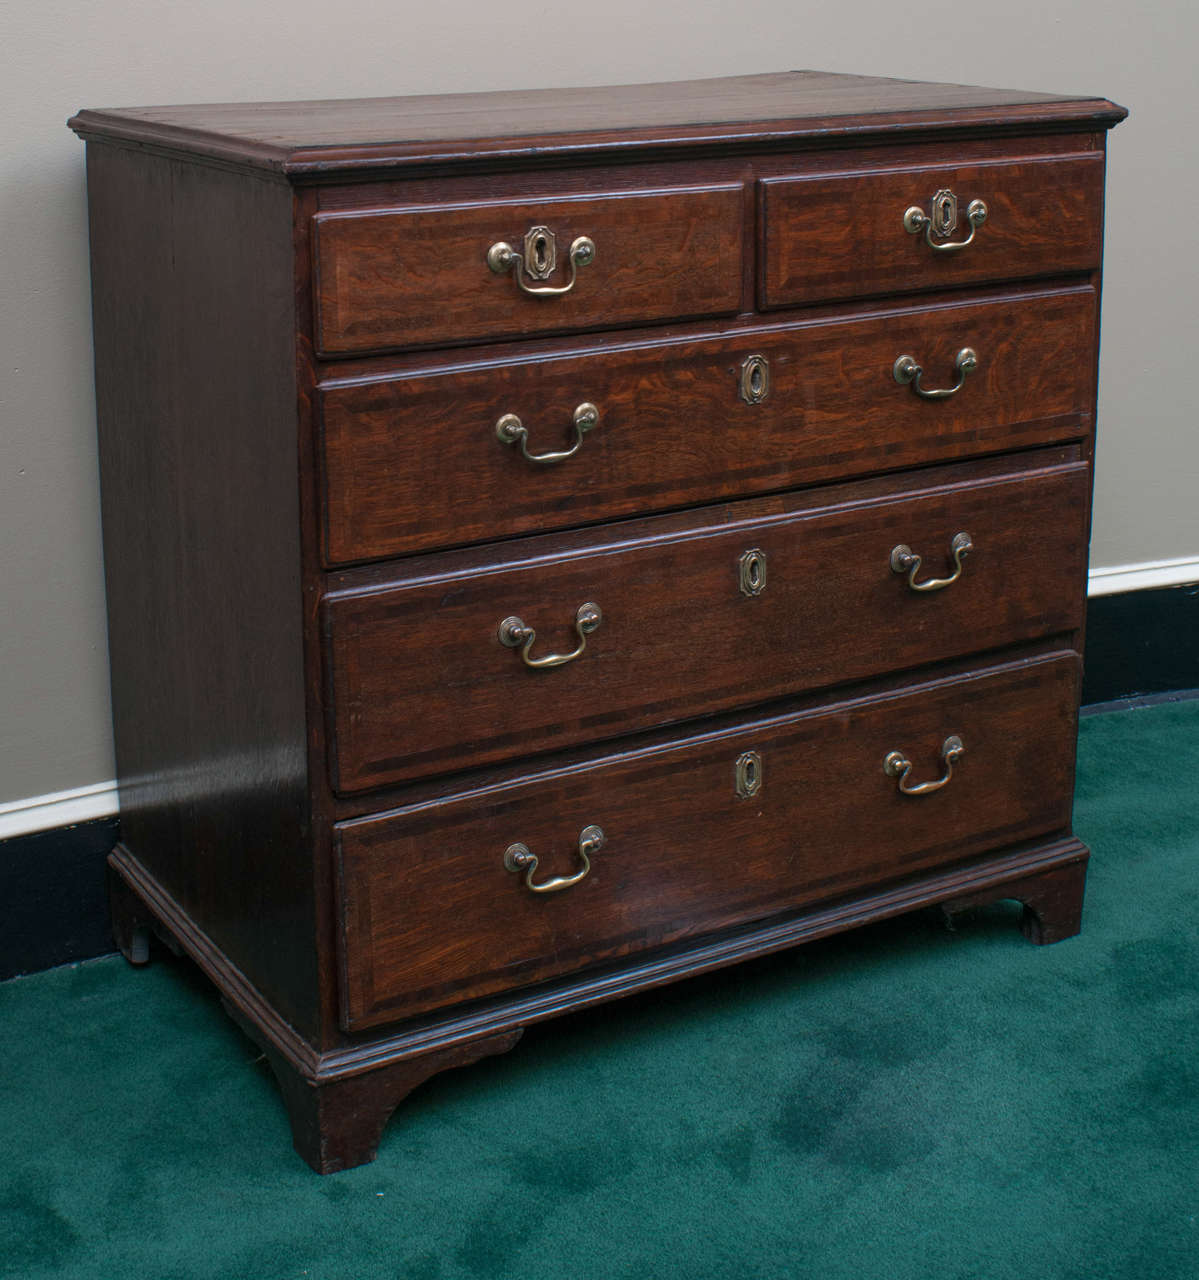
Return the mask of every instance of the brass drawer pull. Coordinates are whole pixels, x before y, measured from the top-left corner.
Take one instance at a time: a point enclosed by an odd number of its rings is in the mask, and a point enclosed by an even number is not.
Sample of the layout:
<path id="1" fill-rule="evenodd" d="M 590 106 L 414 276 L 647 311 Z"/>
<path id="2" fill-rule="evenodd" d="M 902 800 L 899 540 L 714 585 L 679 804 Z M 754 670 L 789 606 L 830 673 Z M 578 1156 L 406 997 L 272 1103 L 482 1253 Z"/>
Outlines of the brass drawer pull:
<path id="1" fill-rule="evenodd" d="M 575 629 L 580 641 L 574 650 L 565 654 L 550 654 L 540 658 L 531 658 L 530 653 L 536 638 L 536 631 L 517 616 L 509 616 L 502 621 L 499 627 L 499 638 L 502 644 L 511 648 L 521 647 L 521 657 L 526 666 L 536 669 L 560 666 L 579 658 L 585 650 L 587 637 L 597 629 L 602 620 L 602 614 L 599 606 L 591 601 L 579 606 L 576 615 Z"/>
<path id="2" fill-rule="evenodd" d="M 910 785 L 907 780 L 913 766 L 901 751 L 890 751 L 885 758 L 883 768 L 887 776 L 898 778 L 898 789 L 902 794 L 914 796 L 926 795 L 943 788 L 953 777 L 953 765 L 964 753 L 964 744 L 958 735 L 950 735 L 942 744 L 941 755 L 945 768 L 943 776 L 933 781 Z"/>
<path id="3" fill-rule="evenodd" d="M 607 840 L 603 831 L 598 825 L 587 825 L 580 833 L 578 841 L 578 854 L 582 865 L 580 870 L 570 876 L 553 877 L 540 883 L 533 883 L 533 877 L 538 865 L 538 858 L 523 842 L 516 842 L 508 846 L 504 856 L 504 866 L 510 872 L 517 873 L 524 872 L 524 885 L 533 893 L 550 893 L 568 888 L 578 883 L 588 875 L 591 869 L 590 857 L 603 848 Z"/>
<path id="4" fill-rule="evenodd" d="M 905 354 L 898 357 L 893 366 L 893 375 L 897 383 L 909 385 L 916 394 L 925 399 L 944 399 L 954 395 L 961 390 L 967 376 L 978 368 L 978 356 L 972 348 L 964 347 L 956 353 L 954 365 L 957 375 L 957 382 L 951 388 L 927 389 L 921 386 L 923 370 L 914 357 Z"/>
<path id="5" fill-rule="evenodd" d="M 546 226 L 534 226 L 524 236 L 523 254 L 504 241 L 497 242 L 490 247 L 486 256 L 488 267 L 497 275 L 512 270 L 517 283 L 524 293 L 537 297 L 552 297 L 569 293 L 575 285 L 579 268 L 594 262 L 596 250 L 594 242 L 588 236 L 578 236 L 571 243 L 568 254 L 571 270 L 570 278 L 564 286 L 532 285 L 526 283 L 525 276 L 533 280 L 544 280 L 550 276 L 556 266 L 556 243 L 554 233 Z"/>
<path id="6" fill-rule="evenodd" d="M 906 574 L 909 588 L 920 593 L 939 590 L 957 581 L 962 573 L 963 559 L 974 547 L 969 533 L 962 531 L 955 534 L 949 546 L 955 567 L 950 577 L 929 579 L 918 583 L 915 578 L 922 565 L 922 557 L 915 553 L 905 544 L 896 545 L 890 553 L 890 567 L 895 574 Z"/>
<path id="7" fill-rule="evenodd" d="M 582 445 L 584 433 L 596 427 L 599 420 L 599 409 L 591 402 L 583 402 L 576 407 L 573 416 L 575 436 L 574 442 L 567 450 L 532 455 L 527 448 L 528 431 L 516 414 L 506 413 L 496 422 L 495 433 L 500 442 L 507 445 L 518 445 L 521 453 L 525 459 L 532 463 L 545 464 L 559 462 L 574 456 Z"/>
<path id="8" fill-rule="evenodd" d="M 971 231 L 964 240 L 950 241 L 946 238 L 956 229 L 958 221 L 958 200 L 951 189 L 941 189 L 934 194 L 931 203 L 932 213 L 927 215 L 919 206 L 910 206 L 903 215 L 903 227 L 910 234 L 917 235 L 922 231 L 930 248 L 938 252 L 956 252 L 973 242 L 977 230 L 988 218 L 988 206 L 980 199 L 973 199 L 966 208 L 966 219 Z"/>

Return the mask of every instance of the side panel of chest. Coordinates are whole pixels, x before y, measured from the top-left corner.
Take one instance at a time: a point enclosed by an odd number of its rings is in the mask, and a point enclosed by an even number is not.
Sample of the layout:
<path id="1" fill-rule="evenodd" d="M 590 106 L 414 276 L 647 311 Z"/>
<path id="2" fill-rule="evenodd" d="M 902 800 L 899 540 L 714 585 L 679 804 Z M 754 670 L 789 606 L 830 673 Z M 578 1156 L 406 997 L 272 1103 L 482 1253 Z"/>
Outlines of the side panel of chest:
<path id="1" fill-rule="evenodd" d="M 250 181 L 219 169 L 94 143 L 87 150 L 97 403 L 114 730 L 119 775 L 122 843 L 293 1024 L 315 1035 L 321 1023 L 311 860 L 301 563 L 302 557 L 291 192 L 284 184 Z"/>

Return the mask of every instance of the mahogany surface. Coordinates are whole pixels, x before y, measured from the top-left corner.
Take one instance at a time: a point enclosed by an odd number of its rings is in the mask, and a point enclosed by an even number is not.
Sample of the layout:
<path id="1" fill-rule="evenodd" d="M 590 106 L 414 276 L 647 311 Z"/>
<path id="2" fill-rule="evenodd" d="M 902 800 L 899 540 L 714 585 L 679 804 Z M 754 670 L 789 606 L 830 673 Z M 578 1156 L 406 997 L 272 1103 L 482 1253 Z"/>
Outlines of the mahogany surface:
<path id="1" fill-rule="evenodd" d="M 326 596 L 333 786 L 348 791 L 543 751 L 1070 630 L 1082 608 L 1083 552 L 1075 536 L 1089 502 L 1089 468 L 1077 462 L 1037 471 L 985 477 L 936 488 L 937 474 L 917 473 L 868 503 L 851 488 L 827 507 L 810 494 L 783 512 L 779 500 L 702 513 L 685 528 L 657 534 L 651 521 L 590 538 L 587 550 L 550 560 L 534 545 L 516 543 L 501 560 L 493 548 L 471 561 L 458 556 L 450 573 L 409 578 L 392 588 Z M 564 666 L 534 671 L 499 640 L 500 622 L 516 615 L 538 632 L 532 656 L 573 648 L 575 611 L 586 602 L 598 603 L 604 618 L 580 658 Z M 956 533 L 967 531 L 975 543 L 959 580 L 943 591 L 916 593 L 890 567 L 891 548 L 906 543 L 924 555 L 923 578 L 949 572 L 949 547 Z M 765 552 L 767 585 L 759 597 L 741 591 L 738 562 L 747 549 Z"/>
<path id="2" fill-rule="evenodd" d="M 1126 110 L 1102 99 L 801 70 L 684 82 L 390 98 L 300 102 L 213 104 L 80 111 L 70 123 L 83 137 L 112 138 L 302 176 L 433 160 L 469 161 L 483 156 L 513 158 L 595 152 L 625 152 L 762 140 L 792 144 L 848 135 L 900 135 L 936 127 L 1031 130 L 1084 120 L 1104 129 L 1124 118 Z"/>
<path id="3" fill-rule="evenodd" d="M 709 189 L 592 195 L 581 199 L 318 214 L 315 223 L 316 344 L 321 355 L 619 325 L 737 312 L 741 300 L 743 188 L 729 184 Z M 576 236 L 589 236 L 595 244 L 595 261 L 578 269 L 577 283 L 568 295 L 550 299 L 521 292 L 512 272 L 496 273 L 487 266 L 486 251 L 500 240 L 521 251 L 525 234 L 534 225 L 547 225 L 556 237 L 556 269 L 539 287 L 557 287 L 569 278 L 569 248 Z"/>
<path id="4" fill-rule="evenodd" d="M 1094 424 L 1105 131 L 1126 113 L 1107 101 L 803 72 L 674 85 L 370 101 L 84 110 L 71 123 L 87 139 L 99 437 L 122 842 L 112 855 L 114 932 L 138 963 L 152 931 L 196 961 L 279 1075 L 299 1152 L 322 1173 L 370 1160 L 392 1107 L 428 1074 L 511 1047 L 526 1024 L 918 907 L 1020 898 L 1030 938 L 1049 942 L 1078 930 L 1087 852 L 1069 830 Z M 569 293 L 536 299 L 487 265 L 487 249 L 538 224 L 555 231 L 561 286 L 571 237 L 593 235 L 598 252 Z M 991 209 L 971 246 L 942 256 L 901 227 L 902 212 L 946 185 Z M 517 613 L 538 630 L 534 656 L 572 647 L 574 610 L 593 599 L 605 616 L 577 661 L 535 672 L 497 638 L 501 618 Z M 579 830 L 595 822 L 606 832 L 589 877 L 542 896 L 502 865 L 507 845 L 522 840 L 542 858 L 538 877 L 572 874 Z M 534 452 L 565 448 L 581 401 L 600 411 L 576 456 L 542 467 L 495 438 L 498 417 L 519 414 Z M 899 542 L 925 557 L 920 577 L 948 575 L 950 537 L 965 529 L 975 542 L 957 582 L 916 595 L 888 563 Z M 903 797 L 882 759 L 902 749 L 921 782 L 940 776 L 942 743 L 957 732 L 967 748 L 943 788 Z M 923 399 L 892 373 L 901 353 L 922 364 L 926 387 L 948 389 L 960 347 L 975 348 L 979 365 L 951 398 Z M 769 394 L 753 405 L 740 396 L 741 366 L 751 354 L 769 362 Z M 765 590 L 742 591 L 737 561 L 750 548 L 766 553 Z M 762 790 L 735 795 L 735 762 L 758 751 Z"/>
<path id="5" fill-rule="evenodd" d="M 1079 662 L 1072 652 L 918 687 L 899 695 L 875 694 L 811 713 L 801 712 L 683 741 L 670 750 L 627 755 L 548 784 L 515 785 L 338 826 L 345 1026 L 352 1030 L 562 974 L 635 951 L 752 920 L 1061 828 L 1068 822 Z M 592 859 L 592 872 L 574 889 L 555 895 L 531 895 L 502 862 L 507 845 L 520 840 L 539 856 L 538 877 L 573 873 L 578 832 L 592 822 L 602 827 L 608 842 Z M 881 767 L 889 750 L 902 749 L 923 781 L 942 773 L 940 748 L 951 733 L 967 745 L 950 786 L 925 796 L 903 796 Z M 755 749 L 762 758 L 761 789 L 748 799 L 735 794 L 735 764 L 741 753 Z M 425 900 L 439 903 L 459 927 L 446 931 L 441 914 L 412 910 Z"/>
<path id="6" fill-rule="evenodd" d="M 94 337 L 111 681 L 122 835 L 288 1017 L 311 1035 L 319 1027 L 317 968 L 312 942 L 314 887 L 311 869 L 295 856 L 309 832 L 300 564 L 289 192 L 218 170 L 97 145 L 88 151 Z"/>
<path id="7" fill-rule="evenodd" d="M 1094 342 L 1097 314 L 1095 290 L 1085 285 L 948 305 L 919 305 L 841 320 L 804 320 L 710 337 L 532 352 L 370 377 L 324 379 L 319 389 L 327 563 L 333 565 L 434 549 L 448 542 L 475 542 L 777 490 L 838 478 L 1071 439 L 1089 432 L 1094 370 L 1076 355 Z M 554 465 L 533 464 L 496 438 L 495 426 L 502 414 L 515 412 L 529 431 L 531 453 L 562 450 L 573 441 L 573 412 L 582 401 L 594 403 L 601 415 L 574 458 Z M 927 370 L 931 385 L 952 385 L 956 352 L 965 345 L 977 350 L 980 364 L 956 397 L 930 405 L 892 377 L 896 357 L 912 353 Z M 753 354 L 768 360 L 769 389 L 764 400 L 750 405 L 740 394 L 742 365 Z"/>
<path id="8" fill-rule="evenodd" d="M 767 310 L 825 299 L 912 292 L 958 285 L 1088 270 L 1100 265 L 1104 160 L 1100 152 L 1076 156 L 987 164 L 869 170 L 837 176 L 767 178 L 762 181 L 760 305 Z M 904 211 L 913 204 L 928 212 L 934 192 L 945 187 L 959 194 L 958 228 L 947 241 L 962 241 L 968 233 L 966 211 L 970 200 L 985 193 L 988 216 L 965 251 L 935 251 L 921 234 L 910 234 L 903 226 Z"/>

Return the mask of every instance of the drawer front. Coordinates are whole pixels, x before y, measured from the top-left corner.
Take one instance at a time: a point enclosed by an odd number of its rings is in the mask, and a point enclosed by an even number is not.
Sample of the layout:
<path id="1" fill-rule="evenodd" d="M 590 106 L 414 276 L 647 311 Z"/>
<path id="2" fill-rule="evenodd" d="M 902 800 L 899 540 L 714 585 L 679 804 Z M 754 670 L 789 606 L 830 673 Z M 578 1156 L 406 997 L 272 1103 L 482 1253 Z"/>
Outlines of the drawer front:
<path id="1" fill-rule="evenodd" d="M 704 512 L 659 537 L 583 546 L 557 559 L 526 559 L 417 581 L 385 591 L 329 597 L 325 606 L 333 734 L 332 783 L 342 793 L 537 753 L 1072 629 L 1081 621 L 1089 474 L 1084 463 L 1068 463 L 1033 471 L 928 488 L 855 502 L 848 486 L 838 506 L 811 496 L 786 513 L 739 520 L 729 511 Z M 959 579 L 944 589 L 917 592 L 892 565 L 893 549 L 905 545 L 924 558 L 914 581 L 949 576 L 953 541 L 961 533 L 973 540 Z M 572 661 L 535 669 L 525 663 L 579 651 Z M 536 633 L 507 630 L 508 648 L 500 639 L 510 618 Z M 589 605 L 600 609 L 599 626 L 590 631 Z"/>
<path id="2" fill-rule="evenodd" d="M 761 180 L 760 306 L 767 309 L 832 299 L 899 293 L 1097 269 L 1101 258 L 1104 162 L 1100 154 L 1064 158 L 867 171 L 839 176 L 781 177 Z M 945 205 L 942 192 L 952 193 L 956 202 L 956 226 L 946 237 L 905 229 L 905 212 L 916 207 L 926 216 Z M 986 220 L 972 228 L 967 218 L 971 204 L 978 199 L 986 205 Z M 970 243 L 954 249 L 945 246 L 966 240 L 974 232 Z"/>
<path id="3" fill-rule="evenodd" d="M 1063 828 L 1069 823 L 1079 662 L 1070 652 L 750 725 L 475 795 L 465 795 L 384 817 L 341 824 L 337 837 L 343 1025 L 351 1030 L 541 981 L 682 939 L 757 920 Z M 533 893 L 522 871 L 504 867 L 509 845 L 521 844 L 538 859 L 532 883 L 579 874 L 579 833 L 595 824 L 604 834 L 586 876 L 561 892 Z M 945 777 L 944 744 L 953 736 L 963 746 L 945 786 L 921 795 L 902 795 L 883 762 L 894 751 L 911 763 L 904 785 L 915 786 Z M 758 790 L 745 792 L 743 755 L 756 752 Z"/>
<path id="4" fill-rule="evenodd" d="M 740 183 L 701 188 L 588 196 L 584 198 L 322 213 L 314 218 L 316 338 L 319 353 L 327 355 L 618 326 L 737 312 L 741 305 L 743 193 Z M 538 227 L 553 236 L 554 269 L 541 280 L 517 264 L 499 271 L 489 268 L 489 249 L 504 243 L 525 257 L 526 239 Z M 593 257 L 583 265 L 571 264 L 571 246 L 582 236 L 593 242 Z M 549 266 L 548 240 L 534 236 L 527 248 L 531 263 L 540 254 Z M 574 279 L 568 292 L 531 294 L 523 289 L 562 290 Z"/>
<path id="5" fill-rule="evenodd" d="M 789 488 L 808 483 L 1069 439 L 1088 430 L 1094 378 L 1093 361 L 1079 358 L 1095 341 L 1095 291 L 1081 288 L 954 306 L 907 308 L 879 316 L 802 324 L 715 337 L 425 371 L 379 380 L 327 385 L 321 389 L 326 564 L 336 565 Z M 950 398 L 926 399 L 894 376 L 895 362 L 906 354 L 922 366 L 921 390 L 961 389 Z M 962 378 L 954 361 L 964 347 L 977 353 L 977 369 Z M 526 434 L 500 440 L 496 426 L 513 414 Z M 581 405 L 595 405 L 597 420 L 584 430 L 575 423 Z M 749 384 L 755 356 L 766 362 L 757 395 Z M 553 462 L 528 459 L 570 451 Z"/>

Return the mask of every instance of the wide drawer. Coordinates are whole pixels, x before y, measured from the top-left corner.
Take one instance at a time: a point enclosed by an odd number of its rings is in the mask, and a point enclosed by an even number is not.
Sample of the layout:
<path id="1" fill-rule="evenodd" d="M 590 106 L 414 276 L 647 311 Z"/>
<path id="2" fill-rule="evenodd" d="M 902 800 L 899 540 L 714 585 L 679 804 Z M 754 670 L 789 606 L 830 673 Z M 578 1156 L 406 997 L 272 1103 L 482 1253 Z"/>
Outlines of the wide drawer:
<path id="1" fill-rule="evenodd" d="M 908 475 L 898 487 L 849 485 L 833 494 L 796 496 L 680 517 L 645 522 L 639 532 L 604 530 L 551 557 L 538 540 L 508 549 L 506 561 L 447 556 L 443 567 L 395 586 L 330 595 L 325 601 L 333 785 L 343 793 L 536 753 L 1077 628 L 1081 623 L 1089 473 L 1084 462 L 1066 462 L 1020 470 L 1012 464 L 950 483 L 937 473 Z M 953 547 L 967 536 L 972 544 L 956 581 L 941 590 L 912 590 L 953 570 Z M 900 546 L 925 559 L 913 574 L 892 568 Z M 574 660 L 537 668 L 526 664 L 573 652 Z"/>
<path id="2" fill-rule="evenodd" d="M 1070 815 L 1079 662 L 1074 654 L 1058 654 L 739 727 L 486 791 L 343 824 L 336 829 L 343 1026 L 356 1029 L 547 979 L 672 942 L 767 917 L 1067 827 Z M 522 845 L 538 859 L 531 883 L 579 875 L 579 834 L 594 825 L 603 837 L 589 839 L 590 873 L 562 891 L 535 893 L 526 884 L 527 869 L 507 870 L 510 845 Z M 919 795 L 900 794 L 899 784 L 914 788 L 951 774 L 944 786 Z M 883 767 L 894 751 L 912 765 L 905 777 Z M 755 753 L 756 791 L 745 784 L 748 753 Z M 946 763 L 946 742 L 956 738 L 962 750 Z"/>
<path id="3" fill-rule="evenodd" d="M 327 355 L 616 326 L 737 312 L 742 298 L 743 189 L 739 183 L 703 187 L 531 201 L 511 201 L 319 213 L 314 219 L 316 341 L 319 354 Z M 492 247 L 504 243 L 532 265 L 540 258 L 548 272 L 540 279 L 518 262 L 498 271 L 489 265 Z M 590 260 L 574 262 L 570 252 L 581 237 L 592 242 Z"/>
<path id="4" fill-rule="evenodd" d="M 724 335 L 423 369 L 371 380 L 331 382 L 320 388 L 326 564 L 336 565 L 789 488 L 819 481 L 1080 437 L 1089 427 L 1095 373 L 1092 359 L 1096 311 L 1094 289 L 1084 287 L 947 306 L 906 307 L 868 316 L 746 330 Z M 949 398 L 926 399 L 894 376 L 895 362 L 906 354 L 922 365 L 922 390 L 961 389 Z M 963 348 L 975 352 L 977 368 L 963 378 L 954 363 Z M 496 427 L 514 415 L 525 434 L 500 438 Z M 582 432 L 575 417 L 583 405 L 594 405 L 596 421 Z"/>
<path id="5" fill-rule="evenodd" d="M 943 165 L 763 179 L 760 183 L 760 305 L 766 309 L 832 299 L 912 292 L 961 285 L 1097 269 L 1101 260 L 1104 162 L 1101 154 L 1082 155 L 965 165 Z M 943 236 L 904 219 L 909 209 L 953 223 Z M 975 201 L 985 204 L 985 220 L 973 226 L 968 216 Z"/>

